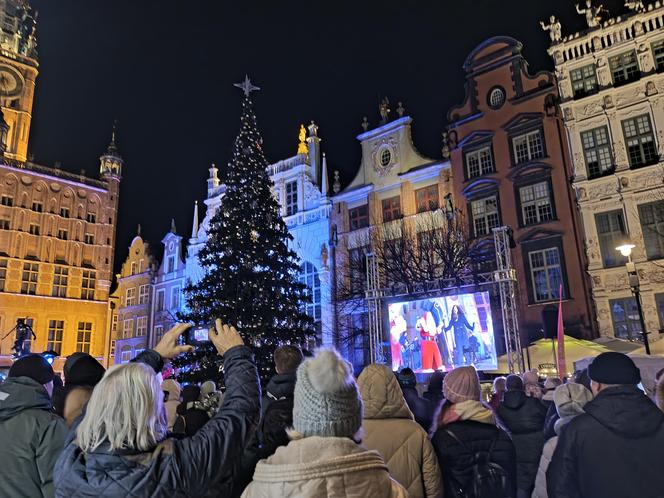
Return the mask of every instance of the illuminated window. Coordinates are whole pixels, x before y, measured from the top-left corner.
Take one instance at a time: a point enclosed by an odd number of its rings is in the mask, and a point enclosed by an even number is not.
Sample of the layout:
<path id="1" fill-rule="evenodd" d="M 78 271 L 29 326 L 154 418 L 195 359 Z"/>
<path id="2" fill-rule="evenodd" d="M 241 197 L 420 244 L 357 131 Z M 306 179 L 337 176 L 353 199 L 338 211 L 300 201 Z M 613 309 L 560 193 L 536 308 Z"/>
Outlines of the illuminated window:
<path id="1" fill-rule="evenodd" d="M 640 79 L 640 71 L 635 51 L 633 50 L 610 58 L 609 63 L 613 78 L 614 86 L 619 86 Z"/>
<path id="2" fill-rule="evenodd" d="M 162 289 L 157 292 L 157 300 L 156 307 L 157 311 L 164 311 L 165 309 L 165 291 Z"/>
<path id="3" fill-rule="evenodd" d="M 650 260 L 664 258 L 664 201 L 657 201 L 647 204 L 639 205 L 638 209 L 645 248 L 647 257 Z"/>
<path id="4" fill-rule="evenodd" d="M 300 268 L 299 281 L 306 286 L 305 294 L 310 298 L 310 302 L 304 303 L 302 307 L 306 314 L 313 319 L 317 331 L 321 331 L 321 288 L 319 275 L 314 265 L 309 262 L 304 262 Z"/>
<path id="5" fill-rule="evenodd" d="M 515 164 L 519 164 L 544 157 L 544 147 L 540 130 L 530 132 L 516 136 L 512 140 L 514 157 L 515 159 Z"/>
<path id="6" fill-rule="evenodd" d="M 390 198 L 382 200 L 383 222 L 387 222 L 401 218 L 400 201 L 400 196 L 395 196 Z"/>
<path id="7" fill-rule="evenodd" d="M 86 233 L 85 236 L 85 240 L 84 238 L 85 243 L 90 245 L 94 245 L 94 235 L 89 233 Z"/>
<path id="8" fill-rule="evenodd" d="M 9 230 L 10 228 L 10 220 L 7 218 L 1 218 L 0 221 L 0 229 L 5 230 Z"/>
<path id="9" fill-rule="evenodd" d="M 92 223 L 96 223 L 96 214 L 94 213 L 87 213 L 87 222 Z"/>
<path id="10" fill-rule="evenodd" d="M 530 268 L 530 273 L 534 302 L 540 302 L 549 301 L 559 299 L 560 286 L 562 283 L 562 276 L 561 263 L 557 247 L 542 250 L 532 251 L 528 253 Z"/>
<path id="11" fill-rule="evenodd" d="M 493 109 L 497 109 L 501 107 L 504 103 L 506 98 L 505 91 L 499 87 L 495 87 L 490 91 L 489 98 L 489 104 Z"/>
<path id="12" fill-rule="evenodd" d="M 499 226 L 500 222 L 497 199 L 497 196 L 492 196 L 471 202 L 471 210 L 473 221 L 474 233 L 476 237 L 490 234 L 492 229 Z"/>
<path id="13" fill-rule="evenodd" d="M 91 322 L 78 322 L 76 349 L 77 353 L 78 352 L 90 353 L 91 343 L 91 339 L 93 328 Z"/>
<path id="14" fill-rule="evenodd" d="M 130 288 L 126 289 L 125 298 L 125 306 L 128 306 L 127 307 L 136 305 L 136 290 L 135 286 Z"/>
<path id="15" fill-rule="evenodd" d="M 369 248 L 365 246 L 349 250 L 349 259 L 348 263 L 349 267 L 350 290 L 352 295 L 359 295 L 363 294 L 366 288 L 367 274 L 367 266 L 366 255 L 369 250 Z"/>
<path id="16" fill-rule="evenodd" d="M 138 304 L 147 304 L 149 300 L 149 285 L 145 284 L 139 287 L 139 295 Z"/>
<path id="17" fill-rule="evenodd" d="M 134 323 L 134 319 L 125 319 L 123 322 L 123 327 L 122 334 L 123 338 L 128 338 L 133 336 Z"/>
<path id="18" fill-rule="evenodd" d="M 581 138 L 584 150 L 584 154 L 589 178 L 595 178 L 613 172 L 614 168 L 610 142 L 607 127 L 603 126 L 581 133 Z"/>
<path id="19" fill-rule="evenodd" d="M 625 264 L 627 259 L 620 254 L 615 248 L 621 244 L 625 239 L 626 233 L 622 209 L 594 215 L 599 239 L 600 250 L 602 257 L 604 268 L 620 266 Z"/>
<path id="20" fill-rule="evenodd" d="M 130 265 L 131 270 L 130 275 L 135 275 L 137 270 L 137 267 L 136 262 L 131 262 L 131 267 Z"/>
<path id="21" fill-rule="evenodd" d="M 574 94 L 574 98 L 578 98 L 597 92 L 598 84 L 596 74 L 596 69 L 594 63 L 586 66 L 570 71 L 570 77 Z"/>
<path id="22" fill-rule="evenodd" d="M 175 256 L 169 256 L 167 262 L 167 273 L 171 273 L 174 272 L 175 268 Z"/>
<path id="23" fill-rule="evenodd" d="M 660 40 L 652 44 L 652 50 L 655 61 L 657 71 L 660 72 L 664 71 L 664 40 Z"/>
<path id="24" fill-rule="evenodd" d="M 112 319 L 112 332 L 117 332 L 118 324 L 118 315 L 114 313 Z"/>
<path id="25" fill-rule="evenodd" d="M 33 235 L 40 235 L 40 225 L 35 223 L 30 223 L 29 228 L 29 233 Z"/>
<path id="26" fill-rule="evenodd" d="M 143 336 L 147 334 L 148 320 L 147 316 L 142 316 L 137 318 L 136 325 L 136 332 L 137 336 Z"/>
<path id="27" fill-rule="evenodd" d="M 67 240 L 68 238 L 68 231 L 69 230 L 60 228 L 58 229 L 57 238 L 63 240 Z"/>
<path id="28" fill-rule="evenodd" d="M 467 178 L 470 179 L 495 172 L 495 168 L 493 160 L 490 146 L 487 146 L 480 149 L 469 152 L 465 154 L 466 162 L 466 166 Z"/>
<path id="29" fill-rule="evenodd" d="M 286 183 L 285 187 L 286 193 L 286 216 L 290 216 L 298 212 L 298 204 L 297 181 Z"/>
<path id="30" fill-rule="evenodd" d="M 22 279 L 21 294 L 35 295 L 37 287 L 39 266 L 37 263 L 24 263 L 23 268 Z"/>
<path id="31" fill-rule="evenodd" d="M 638 167 L 657 163 L 659 158 L 649 115 L 643 115 L 622 121 L 622 125 L 629 158 L 630 167 Z"/>
<path id="32" fill-rule="evenodd" d="M 70 209 L 66 207 L 61 207 L 60 210 L 60 216 L 65 218 L 69 218 L 70 216 Z"/>
<path id="33" fill-rule="evenodd" d="M 436 210 L 439 206 L 439 193 L 437 184 L 433 184 L 415 191 L 416 207 L 418 213 Z"/>
<path id="34" fill-rule="evenodd" d="M 553 219 L 553 213 L 548 182 L 544 181 L 535 184 L 522 187 L 519 190 L 523 224 L 528 225 L 545 222 Z"/>
<path id="35" fill-rule="evenodd" d="M 380 162 L 383 167 L 385 167 L 389 165 L 392 159 L 392 155 L 389 149 L 383 149 L 380 156 Z"/>
<path id="36" fill-rule="evenodd" d="M 156 326 L 155 326 L 154 330 L 155 334 L 155 342 L 157 343 L 162 339 L 164 332 L 164 327 L 160 325 Z"/>
<path id="37" fill-rule="evenodd" d="M 94 300 L 95 289 L 96 285 L 96 275 L 94 271 L 87 270 L 83 270 L 82 274 L 81 295 L 81 299 L 90 300 Z"/>
<path id="38" fill-rule="evenodd" d="M 8 260 L 6 259 L 0 259 L 0 292 L 5 290 L 5 287 L 7 278 L 7 274 Z"/>
<path id="39" fill-rule="evenodd" d="M 180 287 L 174 287 L 171 292 L 171 305 L 170 309 L 173 310 L 178 310 L 180 306 Z"/>
<path id="40" fill-rule="evenodd" d="M 368 205 L 364 205 L 349 209 L 350 230 L 354 230 L 366 227 L 369 225 Z"/>
<path id="41" fill-rule="evenodd" d="M 615 337 L 631 340 L 642 340 L 642 331 L 637 304 L 634 297 L 611 300 L 609 302 L 613 324 Z"/>
<path id="42" fill-rule="evenodd" d="M 126 346 L 122 348 L 121 355 L 121 363 L 128 363 L 132 358 L 132 352 L 130 346 Z"/>
<path id="43" fill-rule="evenodd" d="M 68 281 L 68 268 L 60 266 L 56 266 L 54 270 L 54 277 L 52 291 L 52 297 L 66 297 Z"/>
<path id="44" fill-rule="evenodd" d="M 64 328 L 64 320 L 49 320 L 47 350 L 54 351 L 60 355 L 61 353 L 63 336 Z"/>
<path id="45" fill-rule="evenodd" d="M 2 195 L 0 199 L 0 205 L 9 207 L 13 206 L 13 197 L 8 195 Z"/>
<path id="46" fill-rule="evenodd" d="M 43 212 L 43 203 L 40 201 L 33 201 L 32 204 L 32 210 L 39 213 Z"/>

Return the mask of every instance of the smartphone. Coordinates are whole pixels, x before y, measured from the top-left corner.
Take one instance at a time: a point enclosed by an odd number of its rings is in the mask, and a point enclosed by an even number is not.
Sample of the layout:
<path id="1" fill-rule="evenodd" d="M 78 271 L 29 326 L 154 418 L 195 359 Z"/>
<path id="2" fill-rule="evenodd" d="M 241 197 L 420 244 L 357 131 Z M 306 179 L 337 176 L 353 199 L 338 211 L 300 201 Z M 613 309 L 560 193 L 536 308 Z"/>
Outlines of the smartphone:
<path id="1" fill-rule="evenodd" d="M 191 345 L 199 345 L 204 343 L 209 342 L 209 330 L 215 326 L 211 323 L 193 326 L 189 331 L 187 343 Z"/>

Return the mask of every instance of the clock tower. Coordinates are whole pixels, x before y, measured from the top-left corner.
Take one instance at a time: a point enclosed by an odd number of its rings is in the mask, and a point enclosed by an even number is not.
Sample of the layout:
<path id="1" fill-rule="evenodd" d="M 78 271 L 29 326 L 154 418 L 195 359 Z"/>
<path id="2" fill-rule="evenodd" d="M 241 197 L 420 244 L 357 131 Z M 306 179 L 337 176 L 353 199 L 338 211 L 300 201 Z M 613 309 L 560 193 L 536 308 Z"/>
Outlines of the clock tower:
<path id="1" fill-rule="evenodd" d="M 6 142 L 5 157 L 20 161 L 26 161 L 36 80 L 38 73 L 38 67 L 35 32 L 36 28 L 36 17 L 27 0 L 5 0 L 0 8 L 0 105 L 6 122 L 9 127 Z"/>

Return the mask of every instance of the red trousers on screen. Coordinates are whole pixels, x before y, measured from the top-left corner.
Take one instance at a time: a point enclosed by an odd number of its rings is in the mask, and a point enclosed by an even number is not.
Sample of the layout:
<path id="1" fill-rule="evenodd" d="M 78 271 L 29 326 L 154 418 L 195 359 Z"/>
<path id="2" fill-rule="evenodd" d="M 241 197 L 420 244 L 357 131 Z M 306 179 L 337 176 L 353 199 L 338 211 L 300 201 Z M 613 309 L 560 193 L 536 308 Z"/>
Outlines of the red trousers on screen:
<path id="1" fill-rule="evenodd" d="M 392 370 L 398 370 L 403 364 L 401 353 L 401 347 L 400 343 L 396 343 L 392 342 L 391 346 Z"/>
<path id="2" fill-rule="evenodd" d="M 422 370 L 436 369 L 441 368 L 443 365 L 440 352 L 438 347 L 435 341 L 422 340 L 421 343 L 422 365 Z"/>

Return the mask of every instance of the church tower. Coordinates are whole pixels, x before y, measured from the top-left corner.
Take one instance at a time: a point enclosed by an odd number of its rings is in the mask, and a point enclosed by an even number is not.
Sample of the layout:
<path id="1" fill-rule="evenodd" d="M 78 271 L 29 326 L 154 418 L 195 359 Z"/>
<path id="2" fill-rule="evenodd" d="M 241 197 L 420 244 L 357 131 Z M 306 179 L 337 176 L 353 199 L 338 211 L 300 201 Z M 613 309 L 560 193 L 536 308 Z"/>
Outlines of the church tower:
<path id="1" fill-rule="evenodd" d="M 0 106 L 9 129 L 7 135 L 5 157 L 20 161 L 26 161 L 36 80 L 38 73 L 38 66 L 36 44 L 36 15 L 32 10 L 27 0 L 6 0 L 0 4 Z"/>

